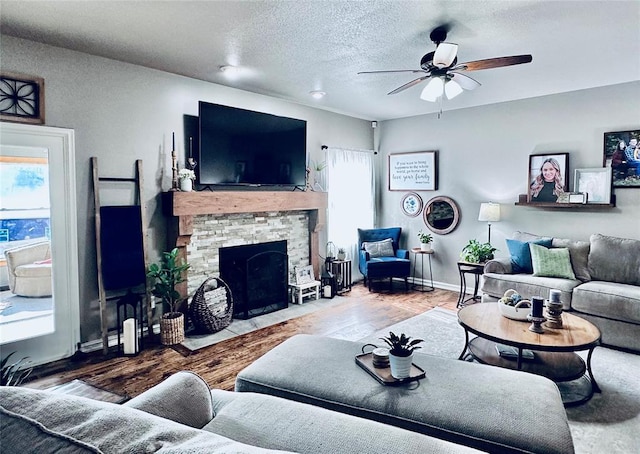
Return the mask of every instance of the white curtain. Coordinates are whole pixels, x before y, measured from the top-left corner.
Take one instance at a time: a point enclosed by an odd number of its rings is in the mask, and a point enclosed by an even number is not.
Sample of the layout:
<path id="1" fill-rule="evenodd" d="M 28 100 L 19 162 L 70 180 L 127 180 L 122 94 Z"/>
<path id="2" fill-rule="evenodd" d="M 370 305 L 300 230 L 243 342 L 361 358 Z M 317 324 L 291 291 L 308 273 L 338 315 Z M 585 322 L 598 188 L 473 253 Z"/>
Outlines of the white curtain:
<path id="1" fill-rule="evenodd" d="M 328 240 L 334 243 L 337 248 L 344 248 L 348 257 L 352 260 L 353 272 L 358 275 L 357 258 L 357 228 L 374 228 L 375 185 L 374 168 L 374 155 L 373 150 L 357 150 L 334 148 L 328 148 L 327 155 L 326 181 L 328 196 L 328 209 L 327 230 Z"/>

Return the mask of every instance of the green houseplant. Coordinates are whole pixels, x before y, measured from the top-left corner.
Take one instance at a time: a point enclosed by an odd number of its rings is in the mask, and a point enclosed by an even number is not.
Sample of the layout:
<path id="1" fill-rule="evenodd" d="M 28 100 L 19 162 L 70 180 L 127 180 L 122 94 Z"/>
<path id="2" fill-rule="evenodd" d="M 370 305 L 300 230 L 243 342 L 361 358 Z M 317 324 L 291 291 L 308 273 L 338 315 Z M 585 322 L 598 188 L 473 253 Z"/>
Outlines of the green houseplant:
<path id="1" fill-rule="evenodd" d="M 154 280 L 154 287 L 152 291 L 153 295 L 162 299 L 162 301 L 167 311 L 163 313 L 160 321 L 161 331 L 161 342 L 165 345 L 173 345 L 184 341 L 184 314 L 179 311 L 179 307 L 184 299 L 175 287 L 186 280 L 183 275 L 191 266 L 178 257 L 179 248 L 175 248 L 169 252 L 164 252 L 159 263 L 155 263 L 150 265 L 146 276 Z"/>
<path id="2" fill-rule="evenodd" d="M 9 363 L 9 359 L 16 352 L 12 352 L 0 361 L 0 367 L 1 372 L 0 379 L 0 386 L 20 386 L 32 372 L 33 368 L 24 368 L 24 364 L 29 364 L 27 356 L 13 363 Z"/>
<path id="3" fill-rule="evenodd" d="M 433 236 L 429 233 L 424 233 L 426 232 L 419 231 L 418 235 L 417 235 L 420 241 L 421 245 L 421 250 L 426 251 L 430 251 L 431 249 L 431 244 L 433 240 Z"/>
<path id="4" fill-rule="evenodd" d="M 494 253 L 497 249 L 493 247 L 489 242 L 482 243 L 472 238 L 462 250 L 460 257 L 462 261 L 473 263 L 481 263 L 494 258 Z"/>
<path id="5" fill-rule="evenodd" d="M 415 350 L 421 348 L 418 344 L 425 341 L 421 339 L 414 339 L 402 333 L 399 336 L 390 331 L 389 336 L 380 338 L 390 347 L 389 354 L 389 359 L 392 376 L 397 379 L 403 379 L 409 377 L 413 358 L 413 354 Z"/>
<path id="6" fill-rule="evenodd" d="M 338 249 L 337 255 L 337 259 L 341 261 L 346 259 L 346 252 L 344 248 L 340 247 Z"/>

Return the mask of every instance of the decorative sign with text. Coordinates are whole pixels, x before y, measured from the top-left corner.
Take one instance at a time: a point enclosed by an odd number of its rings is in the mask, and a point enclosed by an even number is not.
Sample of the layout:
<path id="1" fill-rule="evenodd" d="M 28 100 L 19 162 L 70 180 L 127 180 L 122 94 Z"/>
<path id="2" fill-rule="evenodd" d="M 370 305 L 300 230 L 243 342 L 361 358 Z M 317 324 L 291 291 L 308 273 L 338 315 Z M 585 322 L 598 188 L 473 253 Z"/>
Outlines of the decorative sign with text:
<path id="1" fill-rule="evenodd" d="M 389 156 L 389 190 L 410 190 L 414 191 L 425 190 L 437 190 L 437 151 L 427 151 L 425 152 L 418 152 L 391 154 Z"/>

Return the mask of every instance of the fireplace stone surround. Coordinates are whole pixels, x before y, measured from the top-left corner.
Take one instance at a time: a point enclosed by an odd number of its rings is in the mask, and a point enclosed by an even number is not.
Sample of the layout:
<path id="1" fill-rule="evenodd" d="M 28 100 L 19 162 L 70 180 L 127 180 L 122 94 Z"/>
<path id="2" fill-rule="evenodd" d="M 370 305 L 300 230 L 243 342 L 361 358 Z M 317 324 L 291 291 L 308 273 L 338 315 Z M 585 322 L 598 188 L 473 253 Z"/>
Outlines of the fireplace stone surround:
<path id="1" fill-rule="evenodd" d="M 296 265 L 305 265 L 310 262 L 317 277 L 320 271 L 319 248 L 319 232 L 324 228 L 327 205 L 327 194 L 323 192 L 303 191 L 208 191 L 192 192 L 171 191 L 163 193 L 163 206 L 165 214 L 170 217 L 168 236 L 169 248 L 178 247 L 180 256 L 196 267 L 188 272 L 186 282 L 180 284 L 178 291 L 185 296 L 194 292 L 204 279 L 203 270 L 198 271 L 199 255 L 203 252 L 197 248 L 199 230 L 211 232 L 211 227 L 206 222 L 220 222 L 224 225 L 220 245 L 211 245 L 212 248 L 228 245 L 250 244 L 259 242 L 286 239 L 289 244 L 290 268 Z M 213 262 L 217 263 L 218 250 L 215 250 L 216 259 L 209 258 L 207 273 L 217 275 L 216 270 L 209 268 Z M 300 236 L 307 236 L 306 244 L 302 245 Z M 280 230 L 277 226 L 283 226 Z"/>

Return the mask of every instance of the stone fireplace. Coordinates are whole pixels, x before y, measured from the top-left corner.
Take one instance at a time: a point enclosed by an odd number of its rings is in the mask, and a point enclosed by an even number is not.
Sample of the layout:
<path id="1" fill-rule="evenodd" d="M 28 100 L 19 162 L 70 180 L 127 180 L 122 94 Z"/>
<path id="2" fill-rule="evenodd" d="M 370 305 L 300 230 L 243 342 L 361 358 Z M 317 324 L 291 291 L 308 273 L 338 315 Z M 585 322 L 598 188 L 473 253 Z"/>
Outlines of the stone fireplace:
<path id="1" fill-rule="evenodd" d="M 324 226 L 327 206 L 327 194 L 322 192 L 300 191 L 217 191 L 185 192 L 174 191 L 163 193 L 164 212 L 172 218 L 168 244 L 179 248 L 181 254 L 192 266 L 187 275 L 187 281 L 178 289 L 184 296 L 192 294 L 207 277 L 219 275 L 219 248 L 235 246 L 282 240 L 287 240 L 288 269 L 292 274 L 294 266 L 312 263 L 317 277 L 320 269 L 318 234 Z"/>

